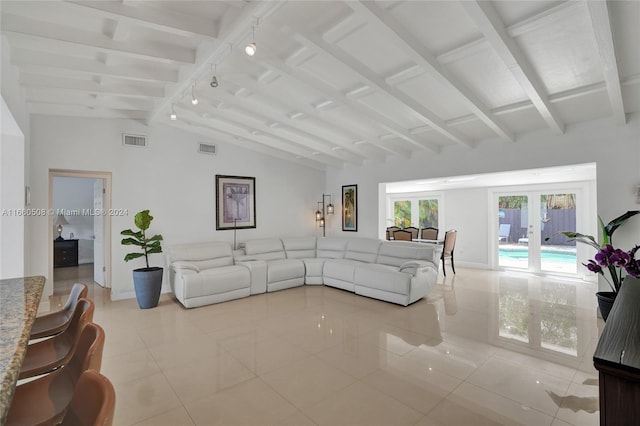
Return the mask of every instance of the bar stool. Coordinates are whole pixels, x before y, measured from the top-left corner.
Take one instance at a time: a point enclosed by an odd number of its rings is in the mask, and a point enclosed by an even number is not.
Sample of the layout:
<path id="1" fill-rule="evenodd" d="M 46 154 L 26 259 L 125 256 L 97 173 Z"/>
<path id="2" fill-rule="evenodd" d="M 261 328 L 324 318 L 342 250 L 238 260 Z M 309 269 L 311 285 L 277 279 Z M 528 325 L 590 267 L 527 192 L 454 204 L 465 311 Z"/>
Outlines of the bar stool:
<path id="1" fill-rule="evenodd" d="M 36 318 L 32 328 L 30 339 L 35 339 L 52 336 L 61 332 L 67 327 L 72 317 L 75 310 L 75 306 L 80 298 L 87 298 L 88 292 L 88 288 L 85 284 L 79 283 L 75 283 L 65 304 L 62 309 Z"/>
<path id="2" fill-rule="evenodd" d="M 79 343 L 70 361 L 66 366 L 34 380 L 17 386 L 7 415 L 6 426 L 21 425 L 51 425 L 58 424 L 64 417 L 73 399 L 75 387 L 82 373 L 89 369 L 100 371 L 105 338 L 104 330 L 98 325 L 93 323 L 86 323 L 81 332 Z"/>
<path id="3" fill-rule="evenodd" d="M 28 346 L 18 379 L 22 379 L 42 374 L 47 373 L 67 364 L 70 360 L 80 339 L 80 332 L 86 323 L 92 322 L 95 305 L 91 300 L 82 298 L 78 302 L 68 327 L 62 332 L 50 338 L 28 345 Z"/>
<path id="4" fill-rule="evenodd" d="M 81 376 L 75 388 L 73 399 L 69 407 L 69 410 L 62 421 L 61 426 L 111 426 L 113 422 L 116 395 L 113 385 L 105 376 L 93 370 L 86 370 Z"/>

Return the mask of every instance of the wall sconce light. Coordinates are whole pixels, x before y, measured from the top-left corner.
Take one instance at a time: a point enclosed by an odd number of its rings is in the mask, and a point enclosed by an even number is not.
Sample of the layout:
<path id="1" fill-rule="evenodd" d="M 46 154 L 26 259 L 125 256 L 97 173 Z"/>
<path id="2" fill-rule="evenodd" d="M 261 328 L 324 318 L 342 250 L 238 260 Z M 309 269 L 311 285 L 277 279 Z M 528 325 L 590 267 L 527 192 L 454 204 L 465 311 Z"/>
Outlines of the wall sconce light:
<path id="1" fill-rule="evenodd" d="M 199 101 L 195 95 L 195 83 L 192 87 L 192 101 L 191 99 L 192 105 L 197 105 Z"/>
<path id="2" fill-rule="evenodd" d="M 57 225 L 57 229 L 56 229 L 59 235 L 56 239 L 56 241 L 60 241 L 64 240 L 61 236 L 61 234 L 63 230 L 63 225 L 66 225 L 70 223 L 68 222 L 63 214 L 58 214 L 54 222 L 54 225 Z"/>
<path id="3" fill-rule="evenodd" d="M 257 50 L 257 47 L 255 41 L 255 26 L 253 26 L 252 29 L 252 42 L 248 44 L 245 48 L 245 53 L 249 56 L 254 56 Z"/>
<path id="4" fill-rule="evenodd" d="M 326 228 L 325 215 L 334 215 L 334 206 L 332 203 L 331 194 L 322 194 L 322 201 L 317 201 L 318 209 L 316 212 L 316 221 L 318 222 L 318 226 L 323 229 L 323 237 L 327 236 L 326 235 Z M 326 197 L 330 198 L 329 199 L 329 203 L 325 203 Z"/>
<path id="5" fill-rule="evenodd" d="M 172 104 L 171 115 L 170 113 L 170 118 L 172 121 L 176 121 L 177 120 L 177 116 L 175 110 L 174 104 Z"/>

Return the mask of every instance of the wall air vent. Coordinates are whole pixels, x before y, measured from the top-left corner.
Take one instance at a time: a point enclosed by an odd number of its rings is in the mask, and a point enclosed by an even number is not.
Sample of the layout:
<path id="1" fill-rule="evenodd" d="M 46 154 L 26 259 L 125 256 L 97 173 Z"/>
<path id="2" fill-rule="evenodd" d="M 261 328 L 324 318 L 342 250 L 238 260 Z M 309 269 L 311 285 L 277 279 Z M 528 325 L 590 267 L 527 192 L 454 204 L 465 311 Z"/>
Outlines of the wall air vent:
<path id="1" fill-rule="evenodd" d="M 198 150 L 199 154 L 200 153 L 212 155 L 216 155 L 217 153 L 217 146 L 211 144 L 199 143 Z"/>
<path id="2" fill-rule="evenodd" d="M 123 145 L 128 146 L 142 147 L 146 147 L 147 145 L 147 136 L 143 135 L 128 134 L 124 133 L 123 134 Z"/>

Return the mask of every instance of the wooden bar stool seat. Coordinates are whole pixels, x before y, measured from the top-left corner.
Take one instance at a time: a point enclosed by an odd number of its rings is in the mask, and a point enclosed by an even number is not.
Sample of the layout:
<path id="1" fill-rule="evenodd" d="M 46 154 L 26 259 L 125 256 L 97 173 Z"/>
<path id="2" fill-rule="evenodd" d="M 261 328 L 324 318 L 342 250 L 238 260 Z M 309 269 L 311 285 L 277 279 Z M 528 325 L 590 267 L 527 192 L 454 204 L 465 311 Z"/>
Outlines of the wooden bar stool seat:
<path id="1" fill-rule="evenodd" d="M 76 283 L 72 288 L 71 292 L 65 304 L 62 309 L 36 318 L 32 327 L 30 339 L 37 339 L 52 336 L 60 333 L 65 330 L 69 323 L 75 310 L 75 306 L 80 298 L 87 298 L 88 294 L 88 287 L 84 284 L 80 283 Z"/>
<path id="2" fill-rule="evenodd" d="M 80 332 L 83 328 L 85 324 L 92 322 L 95 305 L 91 300 L 82 298 L 76 305 L 75 311 L 68 327 L 61 333 L 47 339 L 28 345 L 19 376 L 19 380 L 50 372 L 67 364 L 71 359 L 80 339 Z"/>
<path id="3" fill-rule="evenodd" d="M 105 337 L 104 331 L 98 324 L 88 323 L 83 327 L 77 347 L 69 363 L 63 367 L 48 374 L 16 387 L 13 399 L 7 415 L 6 426 L 23 425 L 56 425 L 62 421 L 73 399 L 75 387 L 79 380 L 81 373 L 89 369 L 100 371 Z"/>
<path id="4" fill-rule="evenodd" d="M 83 372 L 75 388 L 74 395 L 68 411 L 63 420 L 60 426 L 111 426 L 113 423 L 116 396 L 113 384 L 103 375 L 93 370 L 88 370 Z"/>

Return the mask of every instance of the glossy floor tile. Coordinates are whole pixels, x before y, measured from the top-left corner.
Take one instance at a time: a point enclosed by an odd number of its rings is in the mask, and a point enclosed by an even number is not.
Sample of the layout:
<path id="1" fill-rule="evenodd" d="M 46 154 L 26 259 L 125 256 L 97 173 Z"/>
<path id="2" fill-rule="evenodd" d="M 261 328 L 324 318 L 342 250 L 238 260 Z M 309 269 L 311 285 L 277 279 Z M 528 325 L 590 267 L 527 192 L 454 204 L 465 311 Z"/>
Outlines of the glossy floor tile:
<path id="1" fill-rule="evenodd" d="M 117 394 L 115 425 L 495 425 L 598 425 L 598 372 L 593 368 L 592 357 L 603 324 L 597 315 L 594 284 L 522 274 L 458 268 L 457 275 L 442 276 L 429 297 L 405 308 L 324 286 L 306 286 L 188 310 L 165 294 L 157 308 L 141 311 L 134 300 L 110 302 L 108 291 L 93 285 L 89 295 L 97 301 L 94 321 L 102 325 L 107 333 L 102 372 L 114 382 Z M 65 300 L 65 290 L 75 280 L 91 283 L 91 277 L 71 276 L 53 296 Z"/>

